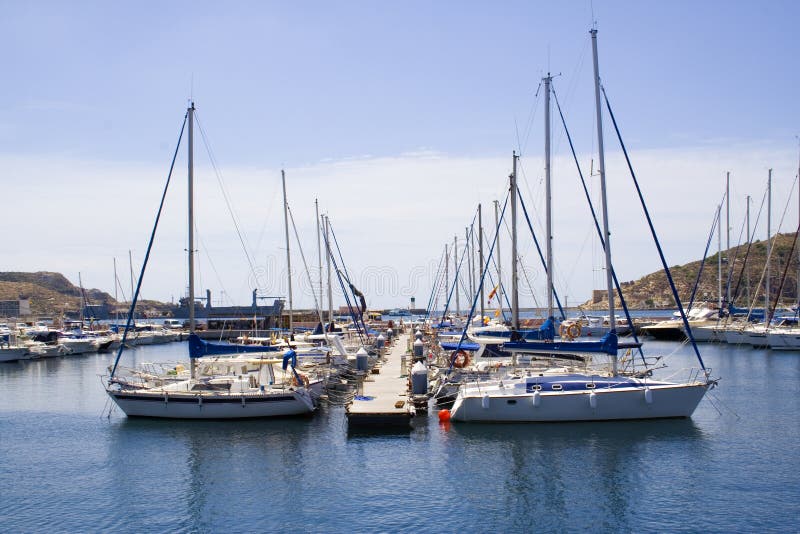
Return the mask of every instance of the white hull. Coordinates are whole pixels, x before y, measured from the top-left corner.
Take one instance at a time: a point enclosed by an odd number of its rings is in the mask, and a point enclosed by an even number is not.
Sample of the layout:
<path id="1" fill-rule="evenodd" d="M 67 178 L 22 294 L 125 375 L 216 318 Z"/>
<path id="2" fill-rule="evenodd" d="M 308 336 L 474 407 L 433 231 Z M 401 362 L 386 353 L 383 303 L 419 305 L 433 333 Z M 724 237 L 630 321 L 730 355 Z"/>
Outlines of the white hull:
<path id="1" fill-rule="evenodd" d="M 0 348 L 0 362 L 12 362 L 25 359 L 29 359 L 27 355 L 29 350 L 25 347 L 12 347 L 10 348 Z"/>
<path id="2" fill-rule="evenodd" d="M 209 395 L 170 392 L 118 391 L 108 391 L 110 396 L 124 413 L 130 417 L 147 417 L 181 419 L 231 419 L 276 417 L 308 414 L 314 411 L 314 406 L 307 392 L 300 390 L 288 390 L 282 393 L 213 394 Z"/>
<path id="3" fill-rule="evenodd" d="M 92 352 L 96 352 L 96 345 L 93 339 L 80 339 L 60 338 L 59 343 L 68 349 L 69 353 L 74 355 Z"/>
<path id="4" fill-rule="evenodd" d="M 451 410 L 451 418 L 456 421 L 485 422 L 543 422 L 598 421 L 688 417 L 693 413 L 709 386 L 705 383 L 697 382 L 686 384 L 662 385 L 649 387 L 650 403 L 644 387 L 634 387 L 589 391 L 568 391 L 515 394 L 513 386 L 506 388 L 510 394 L 504 395 L 497 391 L 488 395 L 477 388 L 462 388 Z"/>
<path id="5" fill-rule="evenodd" d="M 725 339 L 728 344 L 738 345 L 745 344 L 749 343 L 746 331 L 739 329 L 730 329 L 725 331 Z"/>
<path id="6" fill-rule="evenodd" d="M 793 329 L 788 331 L 772 331 L 767 334 L 767 340 L 771 349 L 776 350 L 796 350 L 800 351 L 800 330 Z"/>
<path id="7" fill-rule="evenodd" d="M 692 327 L 692 334 L 696 342 L 708 342 L 712 343 L 725 341 L 724 332 L 720 327 L 714 326 L 700 326 L 696 327 Z"/>

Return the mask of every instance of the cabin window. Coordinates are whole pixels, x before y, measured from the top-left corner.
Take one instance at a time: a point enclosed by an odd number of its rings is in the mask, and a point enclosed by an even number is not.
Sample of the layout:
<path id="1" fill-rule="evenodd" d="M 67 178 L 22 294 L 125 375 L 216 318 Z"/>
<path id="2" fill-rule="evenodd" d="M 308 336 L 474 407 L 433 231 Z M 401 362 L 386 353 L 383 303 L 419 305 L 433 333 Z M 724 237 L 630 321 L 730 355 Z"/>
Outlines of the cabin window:
<path id="1" fill-rule="evenodd" d="M 557 391 L 561 391 L 562 389 L 562 385 L 560 384 L 553 384 L 552 386 L 552 390 Z"/>
<path id="2" fill-rule="evenodd" d="M 509 399 L 508 401 L 507 399 L 507 404 L 512 405 L 516 404 L 518 402 L 514 399 Z"/>
<path id="3" fill-rule="evenodd" d="M 586 389 L 595 389 L 596 385 L 595 383 L 587 383 L 586 385 Z"/>
<path id="4" fill-rule="evenodd" d="M 540 384 L 535 384 L 532 389 L 536 391 L 541 391 L 542 387 Z"/>

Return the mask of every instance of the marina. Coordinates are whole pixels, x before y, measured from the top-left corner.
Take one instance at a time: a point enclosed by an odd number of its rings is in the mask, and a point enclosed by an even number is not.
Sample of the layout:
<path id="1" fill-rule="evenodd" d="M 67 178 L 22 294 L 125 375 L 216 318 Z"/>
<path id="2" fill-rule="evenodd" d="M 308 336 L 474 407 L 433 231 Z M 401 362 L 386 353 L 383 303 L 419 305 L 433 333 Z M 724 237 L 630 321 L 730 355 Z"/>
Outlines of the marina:
<path id="1" fill-rule="evenodd" d="M 231 526 L 230 505 L 236 503 L 237 524 L 274 532 L 292 526 L 310 531 L 379 530 L 560 530 L 562 526 L 620 531 L 693 530 L 732 532 L 752 524 L 765 531 L 791 531 L 800 494 L 800 483 L 795 470 L 777 468 L 796 464 L 795 444 L 800 437 L 800 405 L 795 391 L 800 377 L 797 354 L 713 344 L 704 351 L 707 364 L 726 379 L 688 420 L 547 424 L 535 427 L 513 424 L 474 425 L 442 424 L 434 414 L 414 417 L 410 431 L 397 434 L 350 434 L 344 407 L 323 405 L 312 418 L 228 422 L 159 420 L 102 415 L 109 402 L 98 378 L 113 361 L 110 354 L 94 354 L 1 365 L 0 443 L 3 528 L 18 532 L 38 530 L 43 523 L 58 525 L 57 530 L 176 531 L 220 531 Z M 134 360 L 186 362 L 185 342 L 131 350 Z M 693 355 L 678 343 L 647 341 L 649 351 L 670 353 L 675 368 L 690 364 Z M 458 488 L 458 512 L 443 512 L 445 488 Z M 423 487 L 436 495 L 422 497 Z M 353 506 L 356 497 L 366 504 Z"/>
<path id="2" fill-rule="evenodd" d="M 761 532 L 795 532 L 800 489 L 800 139 L 790 133 L 800 118 L 792 63 L 799 4 L 718 3 L 648 4 L 624 0 L 605 4 L 408 4 L 364 6 L 344 3 L 163 6 L 10 4 L 0 26 L 10 80 L 0 123 L 4 234 L 0 284 L 0 532 Z"/>

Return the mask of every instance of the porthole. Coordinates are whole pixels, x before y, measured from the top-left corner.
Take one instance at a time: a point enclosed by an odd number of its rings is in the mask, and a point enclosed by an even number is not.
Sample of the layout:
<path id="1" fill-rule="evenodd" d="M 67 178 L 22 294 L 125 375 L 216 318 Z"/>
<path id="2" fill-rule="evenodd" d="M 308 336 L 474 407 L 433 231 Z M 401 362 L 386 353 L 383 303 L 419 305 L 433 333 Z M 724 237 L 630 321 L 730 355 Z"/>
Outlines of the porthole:
<path id="1" fill-rule="evenodd" d="M 516 404 L 518 402 L 514 399 L 509 399 L 508 401 L 507 399 L 507 404 L 512 405 Z"/>
<path id="2" fill-rule="evenodd" d="M 536 391 L 540 391 L 542 390 L 542 386 L 539 384 L 535 384 L 532 389 Z"/>
<path id="3" fill-rule="evenodd" d="M 595 389 L 596 385 L 595 383 L 587 383 L 586 385 L 586 389 Z"/>
<path id="4" fill-rule="evenodd" d="M 562 385 L 560 384 L 553 384 L 552 386 L 552 390 L 555 391 L 561 391 L 562 389 Z"/>

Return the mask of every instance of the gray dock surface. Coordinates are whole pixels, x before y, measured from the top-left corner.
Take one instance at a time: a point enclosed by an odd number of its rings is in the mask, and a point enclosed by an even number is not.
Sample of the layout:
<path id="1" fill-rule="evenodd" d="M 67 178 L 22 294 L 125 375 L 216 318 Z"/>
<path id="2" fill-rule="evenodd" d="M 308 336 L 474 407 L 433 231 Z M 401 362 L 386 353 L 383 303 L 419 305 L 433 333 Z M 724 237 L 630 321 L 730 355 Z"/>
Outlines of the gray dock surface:
<path id="1" fill-rule="evenodd" d="M 388 426 L 409 426 L 411 417 L 414 413 L 413 405 L 409 404 L 408 391 L 408 376 L 403 373 L 401 362 L 403 356 L 410 357 L 407 353 L 409 334 L 404 333 L 397 336 L 396 341 L 388 349 L 378 373 L 368 375 L 363 384 L 363 389 L 359 396 L 371 398 L 371 400 L 355 400 L 347 407 L 347 417 L 349 426 L 372 426 L 377 428 Z"/>

